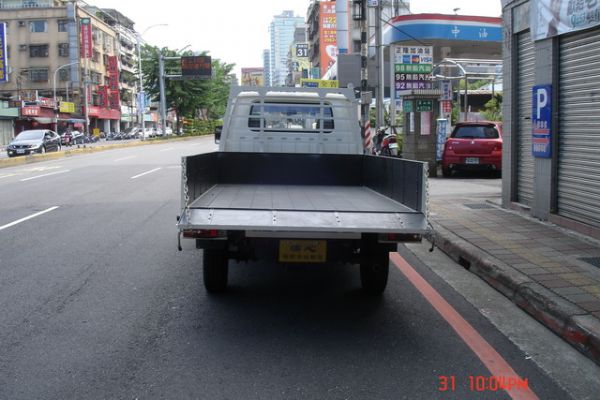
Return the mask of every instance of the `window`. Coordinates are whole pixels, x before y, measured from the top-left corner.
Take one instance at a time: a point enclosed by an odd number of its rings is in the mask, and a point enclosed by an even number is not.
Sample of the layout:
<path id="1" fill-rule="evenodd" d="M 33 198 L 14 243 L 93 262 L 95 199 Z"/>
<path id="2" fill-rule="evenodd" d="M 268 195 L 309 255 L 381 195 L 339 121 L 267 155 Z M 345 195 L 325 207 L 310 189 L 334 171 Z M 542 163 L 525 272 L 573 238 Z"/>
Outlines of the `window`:
<path id="1" fill-rule="evenodd" d="M 57 21 L 58 27 L 58 32 L 67 32 L 69 20 L 59 20 Z"/>
<path id="2" fill-rule="evenodd" d="M 98 63 L 100 58 L 100 54 L 97 50 L 93 50 L 92 59 L 92 61 Z"/>
<path id="3" fill-rule="evenodd" d="M 66 68 L 64 68 L 59 70 L 59 77 L 60 81 L 64 82 L 70 80 L 70 71 Z"/>
<path id="4" fill-rule="evenodd" d="M 321 105 L 317 103 L 304 104 L 266 103 L 252 105 L 250 111 L 251 116 L 248 121 L 248 127 L 255 131 L 259 131 L 255 128 L 261 128 L 268 131 L 321 132 L 330 133 L 334 128 L 333 113 L 332 108 L 329 104 Z"/>
<path id="5" fill-rule="evenodd" d="M 58 55 L 61 57 L 68 57 L 69 55 L 69 44 L 67 43 L 59 43 L 58 46 Z"/>
<path id="6" fill-rule="evenodd" d="M 48 50 L 49 46 L 47 45 L 30 45 L 29 47 L 30 57 L 34 58 L 35 57 L 48 57 Z"/>
<path id="7" fill-rule="evenodd" d="M 492 126 L 488 126 L 476 125 L 470 126 L 458 126 L 450 137 L 458 139 L 495 139 L 499 138 L 499 134 L 497 130 Z"/>
<path id="8" fill-rule="evenodd" d="M 35 21 L 30 21 L 30 32 L 39 33 L 47 32 L 47 21 L 43 20 L 37 20 Z"/>
<path id="9" fill-rule="evenodd" d="M 48 80 L 48 69 L 46 68 L 37 68 L 33 69 L 29 69 L 29 77 L 30 81 L 37 82 L 47 82 Z"/>
<path id="10" fill-rule="evenodd" d="M 96 85 L 100 84 L 102 79 L 102 75 L 98 73 L 94 72 L 91 72 L 91 75 L 90 75 L 92 83 L 96 84 Z"/>

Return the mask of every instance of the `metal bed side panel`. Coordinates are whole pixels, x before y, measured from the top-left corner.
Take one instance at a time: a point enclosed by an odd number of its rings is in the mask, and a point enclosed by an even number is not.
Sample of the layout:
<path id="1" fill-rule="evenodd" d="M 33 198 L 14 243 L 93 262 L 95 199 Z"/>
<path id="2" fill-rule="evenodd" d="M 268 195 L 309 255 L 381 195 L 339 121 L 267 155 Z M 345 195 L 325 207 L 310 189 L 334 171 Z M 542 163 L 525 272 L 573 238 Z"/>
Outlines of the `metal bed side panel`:
<path id="1" fill-rule="evenodd" d="M 410 208 L 419 212 L 425 213 L 426 207 L 426 196 L 424 196 L 426 189 L 426 175 L 424 172 L 427 164 L 422 162 L 394 158 L 365 155 L 363 158 L 363 185 Z"/>
<path id="2" fill-rule="evenodd" d="M 401 159 L 363 155 L 312 154 L 262 153 L 239 153 L 216 152 L 186 157 L 183 160 L 185 171 L 183 179 L 184 193 L 184 209 L 201 195 L 218 183 L 227 184 L 301 185 L 322 186 L 365 186 L 418 212 L 426 213 L 426 184 L 425 163 Z"/>

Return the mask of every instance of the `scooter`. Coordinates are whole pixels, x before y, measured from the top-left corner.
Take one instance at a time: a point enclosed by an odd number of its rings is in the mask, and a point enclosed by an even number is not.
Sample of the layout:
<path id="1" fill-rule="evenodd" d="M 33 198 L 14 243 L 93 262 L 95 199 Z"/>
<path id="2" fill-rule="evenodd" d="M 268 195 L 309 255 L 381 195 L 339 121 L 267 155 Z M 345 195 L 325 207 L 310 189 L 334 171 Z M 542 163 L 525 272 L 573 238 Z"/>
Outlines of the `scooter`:
<path id="1" fill-rule="evenodd" d="M 379 155 L 391 157 L 398 157 L 398 146 L 397 139 L 395 133 L 390 129 L 389 133 L 384 129 L 379 129 L 375 135 L 373 139 L 373 146 L 372 151 L 374 155 Z"/>

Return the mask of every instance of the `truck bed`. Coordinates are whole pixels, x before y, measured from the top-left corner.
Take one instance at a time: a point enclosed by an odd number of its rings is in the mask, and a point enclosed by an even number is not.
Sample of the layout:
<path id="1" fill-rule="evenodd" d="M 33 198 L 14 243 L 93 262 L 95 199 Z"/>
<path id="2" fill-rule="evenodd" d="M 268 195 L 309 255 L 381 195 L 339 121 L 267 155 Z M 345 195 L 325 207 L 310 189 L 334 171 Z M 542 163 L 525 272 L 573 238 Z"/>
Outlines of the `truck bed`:
<path id="1" fill-rule="evenodd" d="M 256 210 L 303 211 L 371 212 L 412 213 L 416 211 L 408 207 L 365 187 L 319 186 L 263 185 L 249 185 L 217 184 L 190 204 L 189 208 Z"/>
<path id="2" fill-rule="evenodd" d="M 182 212 L 179 229 L 212 229 L 258 231 L 307 232 L 362 232 L 423 234 L 427 231 L 425 194 L 423 190 L 424 174 L 424 164 L 405 160 L 357 155 L 270 154 L 258 153 L 211 153 L 183 158 L 183 169 L 185 188 L 182 194 Z"/>

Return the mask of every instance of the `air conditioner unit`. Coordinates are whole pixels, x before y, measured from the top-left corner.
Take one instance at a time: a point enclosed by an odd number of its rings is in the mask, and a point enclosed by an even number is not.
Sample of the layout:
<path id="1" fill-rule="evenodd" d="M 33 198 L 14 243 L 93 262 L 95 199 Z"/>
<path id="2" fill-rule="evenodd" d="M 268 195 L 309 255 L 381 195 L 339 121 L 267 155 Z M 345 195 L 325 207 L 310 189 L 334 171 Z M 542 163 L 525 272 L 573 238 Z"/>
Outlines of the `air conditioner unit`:
<path id="1" fill-rule="evenodd" d="M 24 44 L 23 44 L 19 46 L 19 50 L 22 51 L 27 51 L 28 49 L 28 45 Z"/>
<path id="2" fill-rule="evenodd" d="M 25 27 L 26 25 L 26 21 L 18 21 L 18 26 L 21 27 Z"/>

